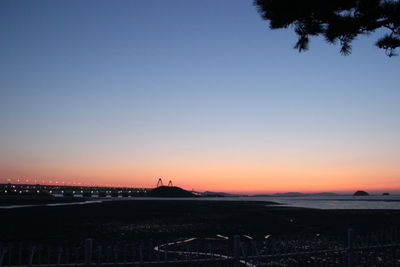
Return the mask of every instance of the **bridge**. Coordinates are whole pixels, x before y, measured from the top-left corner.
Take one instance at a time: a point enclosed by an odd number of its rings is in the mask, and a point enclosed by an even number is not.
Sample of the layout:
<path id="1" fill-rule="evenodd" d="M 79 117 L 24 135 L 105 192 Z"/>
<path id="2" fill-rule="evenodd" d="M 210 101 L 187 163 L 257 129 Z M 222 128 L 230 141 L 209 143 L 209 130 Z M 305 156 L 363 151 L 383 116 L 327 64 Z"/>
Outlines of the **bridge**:
<path id="1" fill-rule="evenodd" d="M 165 186 L 163 184 L 163 182 L 162 178 L 159 178 L 157 183 L 157 187 Z M 167 186 L 169 187 L 173 187 L 172 179 L 171 181 L 170 179 Z"/>
<path id="2" fill-rule="evenodd" d="M 0 184 L 0 195 L 4 196 L 5 195 L 13 196 L 17 195 L 26 196 L 62 196 L 71 197 L 75 196 L 92 197 L 117 197 L 144 196 L 152 189 L 148 188 L 122 187 L 111 187 L 89 186 L 76 186 L 54 185 L 30 184 L 13 184 L 9 183 L 7 184 Z"/>
<path id="3" fill-rule="evenodd" d="M 25 196 L 60 196 L 71 197 L 75 196 L 90 197 L 135 197 L 146 196 L 147 194 L 153 188 L 124 187 L 95 186 L 66 185 L 51 185 L 41 184 L 19 183 L 2 183 L 0 186 L 0 196 L 18 196 L 16 195 Z M 163 186 L 162 178 L 158 178 L 157 187 Z M 173 187 L 172 181 L 170 179 L 167 186 Z"/>

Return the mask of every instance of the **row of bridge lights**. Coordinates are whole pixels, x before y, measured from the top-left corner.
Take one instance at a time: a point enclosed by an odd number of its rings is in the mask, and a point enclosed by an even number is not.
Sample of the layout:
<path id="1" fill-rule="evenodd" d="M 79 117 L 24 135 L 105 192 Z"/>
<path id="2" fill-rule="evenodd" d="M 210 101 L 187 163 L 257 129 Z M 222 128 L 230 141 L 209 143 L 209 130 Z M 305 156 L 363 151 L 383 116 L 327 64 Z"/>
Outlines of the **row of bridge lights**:
<path id="1" fill-rule="evenodd" d="M 7 182 L 10 183 L 31 183 L 29 182 L 34 183 L 36 184 L 42 182 L 40 183 L 47 184 L 54 184 L 52 183 L 63 185 L 67 184 L 70 185 L 70 184 L 77 185 L 82 185 L 82 183 L 80 182 L 62 182 L 50 180 L 41 180 L 33 179 L 35 180 L 26 179 L 22 179 L 16 178 L 18 179 L 7 179 Z"/>
<path id="2" fill-rule="evenodd" d="M 18 190 L 19 194 L 22 194 L 22 192 L 29 192 L 29 190 Z M 106 194 L 110 194 L 114 191 L 105 191 Z M 13 189 L 15 190 L 11 190 L 11 192 L 17 192 L 17 190 Z M 126 191 L 118 191 L 118 193 L 123 193 Z M 4 190 L 4 193 L 8 193 L 8 190 Z M 54 192 L 51 190 L 48 192 L 51 194 Z M 140 191 L 138 190 L 134 191 L 137 193 L 140 193 Z M 39 194 L 40 192 L 40 190 L 35 191 Z M 83 189 L 82 191 L 81 189 L 80 193 L 84 193 Z M 77 191 L 72 191 L 73 194 L 77 193 L 75 192 Z M 95 193 L 93 192 L 95 191 L 90 191 L 91 194 Z M 64 190 L 62 190 L 61 192 L 63 195 L 64 191 Z M 132 193 L 131 189 L 129 192 L 128 190 L 128 193 Z M 146 192 L 146 190 L 143 190 L 143 192 Z M 100 193 L 99 190 L 98 193 Z M 15 189 L 15 186 L 14 187 Z"/>
<path id="3" fill-rule="evenodd" d="M 18 193 L 21 194 L 24 192 L 31 192 L 28 190 L 19 190 Z M 9 190 L 4 190 L 4 194 L 5 192 L 7 195 L 8 191 Z M 12 190 L 9 192 L 17 192 L 17 190 Z M 38 194 L 41 192 L 38 190 L 35 192 Z M 54 192 L 50 190 L 49 193 L 51 194 Z M 75 194 L 75 191 L 72 192 Z M 63 191 L 62 192 L 63 194 Z"/>
<path id="4" fill-rule="evenodd" d="M 106 194 L 109 194 L 113 192 L 114 191 L 105 191 Z M 126 191 L 119 191 L 116 193 L 123 193 Z M 140 193 L 140 191 L 138 190 L 134 191 L 137 193 Z M 95 193 L 94 191 L 90 191 L 91 194 Z M 83 189 L 82 191 L 81 189 L 80 193 L 84 193 Z M 72 191 L 73 194 L 77 193 L 75 192 L 77 191 Z M 128 193 L 132 193 L 132 191 L 128 191 Z M 101 191 L 96 191 L 99 193 L 101 193 Z M 64 193 L 63 189 L 61 192 L 62 193 Z M 146 192 L 146 190 L 143 191 Z"/>
<path id="5" fill-rule="evenodd" d="M 81 186 L 102 187 L 118 187 L 122 188 L 131 187 L 133 186 L 121 185 L 123 184 L 95 184 L 91 183 L 73 182 L 68 181 L 66 182 L 57 181 L 49 180 L 40 180 L 36 179 L 32 180 L 28 179 L 23 179 L 18 178 L 14 179 L 7 179 L 7 183 L 13 183 L 20 184 L 25 183 L 27 184 L 32 183 L 36 184 L 40 183 L 43 185 L 60 185 L 65 186 L 65 185 L 69 186 L 70 185 Z"/>

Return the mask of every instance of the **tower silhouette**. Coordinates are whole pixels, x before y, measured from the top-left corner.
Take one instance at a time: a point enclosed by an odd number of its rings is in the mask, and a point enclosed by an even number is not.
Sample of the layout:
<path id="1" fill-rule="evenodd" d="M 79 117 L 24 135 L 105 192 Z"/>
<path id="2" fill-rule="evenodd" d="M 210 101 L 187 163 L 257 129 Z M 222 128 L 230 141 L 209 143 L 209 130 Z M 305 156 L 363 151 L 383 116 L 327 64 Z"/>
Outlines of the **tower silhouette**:
<path id="1" fill-rule="evenodd" d="M 168 187 L 173 187 L 172 180 L 169 180 L 168 185 Z"/>
<path id="2" fill-rule="evenodd" d="M 157 187 L 163 186 L 163 183 L 162 178 L 159 178 L 157 183 Z"/>

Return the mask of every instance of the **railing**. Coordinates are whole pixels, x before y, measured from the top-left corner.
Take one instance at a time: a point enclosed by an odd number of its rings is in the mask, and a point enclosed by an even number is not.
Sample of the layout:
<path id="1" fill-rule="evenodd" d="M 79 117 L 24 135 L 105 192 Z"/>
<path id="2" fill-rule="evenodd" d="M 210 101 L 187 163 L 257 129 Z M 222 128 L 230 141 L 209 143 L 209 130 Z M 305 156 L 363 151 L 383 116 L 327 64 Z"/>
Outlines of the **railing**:
<path id="1" fill-rule="evenodd" d="M 67 244 L 45 244 L 36 242 L 24 243 L 0 243 L 0 266 L 20 267 L 50 267 L 99 266 L 105 267 L 118 266 L 244 266 L 252 267 L 261 266 L 340 266 L 354 267 L 375 266 L 400 266 L 400 244 L 397 231 L 389 231 L 361 236 L 356 234 L 350 229 L 347 234 L 346 239 L 315 234 L 295 237 L 273 236 L 268 235 L 262 240 L 256 240 L 249 236 L 241 236 L 237 235 L 231 238 L 220 236 L 213 238 L 191 238 L 170 242 L 124 243 L 120 242 L 112 245 L 96 242 L 92 239 L 86 239 L 83 243 L 75 245 Z"/>

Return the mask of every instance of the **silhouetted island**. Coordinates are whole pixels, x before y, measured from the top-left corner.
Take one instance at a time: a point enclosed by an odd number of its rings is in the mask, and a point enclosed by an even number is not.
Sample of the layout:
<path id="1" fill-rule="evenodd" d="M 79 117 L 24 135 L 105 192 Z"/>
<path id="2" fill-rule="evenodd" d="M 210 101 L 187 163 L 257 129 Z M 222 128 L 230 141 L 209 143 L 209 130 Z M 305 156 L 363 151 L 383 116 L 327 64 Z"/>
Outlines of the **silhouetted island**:
<path id="1" fill-rule="evenodd" d="M 197 196 L 192 193 L 181 188 L 173 186 L 159 186 L 159 187 L 152 189 L 148 194 L 148 196 L 153 197 L 194 197 Z"/>
<path id="2" fill-rule="evenodd" d="M 357 191 L 352 195 L 355 196 L 369 196 L 369 193 L 368 193 L 364 191 L 359 191 L 361 190 Z"/>

